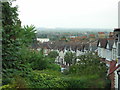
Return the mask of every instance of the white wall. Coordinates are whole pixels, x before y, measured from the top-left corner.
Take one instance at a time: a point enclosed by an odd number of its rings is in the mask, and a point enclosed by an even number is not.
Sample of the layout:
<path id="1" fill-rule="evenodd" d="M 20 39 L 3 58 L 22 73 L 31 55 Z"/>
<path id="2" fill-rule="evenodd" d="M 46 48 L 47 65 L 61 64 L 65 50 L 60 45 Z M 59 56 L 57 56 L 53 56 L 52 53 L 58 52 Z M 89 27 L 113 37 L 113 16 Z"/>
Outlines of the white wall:
<path id="1" fill-rule="evenodd" d="M 76 56 L 80 56 L 80 51 L 78 49 L 76 52 Z"/>
<path id="2" fill-rule="evenodd" d="M 68 51 L 69 50 L 64 49 L 64 56 Z"/>
<path id="3" fill-rule="evenodd" d="M 103 48 L 101 48 L 101 58 L 105 58 L 106 50 Z"/>
<path id="4" fill-rule="evenodd" d="M 98 56 L 101 57 L 101 49 L 102 48 L 98 47 Z"/>
<path id="5" fill-rule="evenodd" d="M 37 41 L 42 42 L 40 43 L 47 42 L 49 41 L 49 38 L 37 38 Z"/>
<path id="6" fill-rule="evenodd" d="M 118 88 L 118 78 L 117 71 L 115 71 L 115 86 L 113 87 Z"/>
<path id="7" fill-rule="evenodd" d="M 112 60 L 116 60 L 117 58 L 117 51 L 114 47 L 112 50 Z"/>
<path id="8" fill-rule="evenodd" d="M 64 65 L 65 61 L 64 63 L 64 58 L 65 55 L 63 51 L 59 51 L 59 56 L 61 61 L 59 62 L 62 62 L 62 60 Z"/>
<path id="9" fill-rule="evenodd" d="M 75 51 L 71 50 L 72 53 L 75 53 Z"/>
<path id="10" fill-rule="evenodd" d="M 107 58 L 109 54 L 108 55 L 108 50 L 106 48 L 104 52 L 106 52 L 104 54 L 104 58 Z"/>
<path id="11" fill-rule="evenodd" d="M 98 48 L 98 56 L 101 57 L 101 52 L 100 43 L 99 41 Z"/>
<path id="12" fill-rule="evenodd" d="M 106 54 L 106 60 L 107 60 L 111 61 L 112 59 L 112 51 L 110 50 L 105 50 L 107 51 Z"/>

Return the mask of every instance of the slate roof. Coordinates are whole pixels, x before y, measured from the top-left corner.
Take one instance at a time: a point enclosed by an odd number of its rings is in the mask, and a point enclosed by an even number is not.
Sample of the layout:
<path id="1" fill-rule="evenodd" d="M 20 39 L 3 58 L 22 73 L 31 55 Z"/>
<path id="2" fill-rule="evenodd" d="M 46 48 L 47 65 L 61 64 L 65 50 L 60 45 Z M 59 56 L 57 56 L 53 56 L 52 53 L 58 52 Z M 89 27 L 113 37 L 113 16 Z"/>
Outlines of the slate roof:
<path id="1" fill-rule="evenodd" d="M 111 51 L 114 43 L 114 40 L 113 39 L 109 39 L 108 42 L 109 48 Z"/>
<path id="2" fill-rule="evenodd" d="M 77 49 L 81 51 L 84 51 L 84 46 L 85 45 L 81 44 L 77 46 Z"/>
<path id="3" fill-rule="evenodd" d="M 83 41 L 77 42 L 71 41 L 67 42 L 63 41 L 56 41 L 54 42 L 48 42 L 40 43 L 40 47 L 43 48 L 51 49 L 56 50 L 61 50 L 59 51 L 64 50 L 66 50 L 70 51 L 70 50 L 74 51 L 78 50 L 82 51 L 86 50 L 90 50 L 90 47 L 92 48 L 92 52 L 93 51 L 97 49 L 97 42 L 96 41 L 92 42 L 84 41 L 83 43 Z M 90 46 L 90 44 L 91 42 L 92 44 L 92 46 Z"/>
<path id="4" fill-rule="evenodd" d="M 89 43 L 85 43 L 87 44 L 84 44 L 84 48 L 85 50 L 89 50 Z"/>
<path id="5" fill-rule="evenodd" d="M 100 42 L 100 47 L 102 48 L 106 48 L 108 40 L 107 42 L 107 39 L 99 39 L 97 45 L 97 47 Z"/>
<path id="6" fill-rule="evenodd" d="M 93 42 L 91 42 L 91 46 L 90 46 L 93 52 L 94 51 L 97 49 L 97 42 L 95 41 Z"/>

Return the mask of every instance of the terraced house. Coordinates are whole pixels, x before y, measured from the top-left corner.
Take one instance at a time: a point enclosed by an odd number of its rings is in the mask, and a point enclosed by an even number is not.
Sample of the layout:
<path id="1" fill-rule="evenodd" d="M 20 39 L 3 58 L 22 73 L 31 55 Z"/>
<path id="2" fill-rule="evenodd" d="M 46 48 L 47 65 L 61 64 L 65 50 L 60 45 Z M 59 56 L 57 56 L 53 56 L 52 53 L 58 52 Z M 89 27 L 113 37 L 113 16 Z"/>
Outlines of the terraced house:
<path id="1" fill-rule="evenodd" d="M 61 41 L 57 41 L 51 42 L 51 41 L 39 43 L 38 51 L 39 50 L 41 49 L 39 48 L 43 48 L 44 50 L 44 54 L 47 55 L 51 51 L 56 51 L 60 54 L 59 55 L 56 59 L 55 62 L 60 65 L 62 66 L 63 65 L 69 66 L 70 65 L 66 63 L 64 59 L 65 56 L 67 52 L 71 52 L 75 54 L 77 56 L 84 55 L 88 53 L 92 52 L 92 54 L 96 54 L 101 58 L 100 60 L 105 63 L 107 64 L 105 65 L 109 68 L 107 74 L 107 75 L 111 81 L 111 88 L 118 88 L 119 86 L 118 80 L 119 82 L 118 74 L 117 74 L 120 70 L 119 65 L 120 67 L 120 34 L 119 36 L 120 32 L 120 29 L 115 29 L 114 32 L 110 32 L 109 37 L 107 38 L 103 38 L 104 34 L 103 36 L 104 33 L 102 33 L 102 38 L 100 37 L 99 39 L 89 40 L 84 40 L 80 41 L 80 40 L 76 42 L 77 41 L 67 41 L 69 42 Z M 80 60 L 75 60 L 78 61 Z M 100 32 L 99 34 L 101 34 Z"/>
<path id="2" fill-rule="evenodd" d="M 120 56 L 119 52 L 120 54 L 120 43 L 119 45 L 120 41 L 119 42 L 120 38 L 120 29 L 116 29 L 115 28 L 114 33 L 113 35 L 109 35 L 109 38 L 106 39 L 102 38 L 104 39 L 99 39 L 98 42 L 98 54 L 100 58 L 101 56 L 101 61 L 105 62 L 109 69 L 108 68 L 108 72 L 107 74 L 111 81 L 111 88 L 118 88 L 120 83 L 119 82 L 119 77 L 118 79 L 119 75 L 116 73 L 120 71 L 120 65 L 119 60 L 120 62 L 119 54 Z"/>

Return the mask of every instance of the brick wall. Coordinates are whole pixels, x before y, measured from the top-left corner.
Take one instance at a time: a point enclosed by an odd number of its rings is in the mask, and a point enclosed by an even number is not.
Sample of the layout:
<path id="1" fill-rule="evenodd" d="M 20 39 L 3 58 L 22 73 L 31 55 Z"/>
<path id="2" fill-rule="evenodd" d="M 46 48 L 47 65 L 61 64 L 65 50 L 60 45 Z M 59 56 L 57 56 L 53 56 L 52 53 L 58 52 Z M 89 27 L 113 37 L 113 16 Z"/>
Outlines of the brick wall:
<path id="1" fill-rule="evenodd" d="M 113 73 L 109 75 L 109 79 L 111 80 L 111 88 L 115 88 L 115 73 Z"/>

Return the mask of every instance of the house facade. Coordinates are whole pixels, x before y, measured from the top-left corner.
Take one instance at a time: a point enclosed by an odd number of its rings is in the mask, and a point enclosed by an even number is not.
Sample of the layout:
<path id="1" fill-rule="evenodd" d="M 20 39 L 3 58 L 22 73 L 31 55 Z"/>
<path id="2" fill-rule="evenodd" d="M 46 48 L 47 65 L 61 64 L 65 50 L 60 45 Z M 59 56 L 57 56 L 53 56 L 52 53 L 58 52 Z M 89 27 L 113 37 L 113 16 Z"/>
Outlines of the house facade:
<path id="1" fill-rule="evenodd" d="M 117 72 L 120 70 L 119 66 L 120 64 L 120 43 L 119 39 L 120 41 L 120 36 L 118 36 L 118 34 L 119 30 L 118 29 L 117 33 L 114 33 L 110 34 L 108 38 L 102 38 L 106 35 L 103 33 L 98 33 L 100 34 L 100 38 L 98 40 L 92 41 L 91 40 L 88 42 L 63 42 L 61 41 L 53 43 L 45 42 L 42 43 L 41 46 L 42 47 L 44 48 L 44 54 L 47 55 L 51 51 L 56 51 L 60 54 L 59 55 L 56 59 L 55 62 L 56 62 L 61 65 L 66 65 L 66 63 L 64 59 L 65 56 L 67 52 L 70 52 L 75 53 L 76 56 L 84 55 L 90 52 L 94 52 L 95 55 L 95 51 L 99 57 L 105 62 L 109 69 L 108 68 L 108 72 L 107 74 L 111 81 L 111 88 L 117 88 L 119 87 L 118 82 L 119 81 Z M 78 58 L 77 61 L 79 61 Z"/>
<path id="2" fill-rule="evenodd" d="M 117 31 L 117 32 L 118 33 L 114 34 L 114 38 L 111 38 L 111 35 L 107 40 L 107 41 L 104 39 L 102 39 L 98 40 L 98 56 L 102 58 L 101 59 L 105 62 L 109 69 L 108 70 L 108 74 L 107 74 L 109 78 L 111 81 L 111 88 L 119 88 L 119 85 L 120 83 L 118 82 L 119 80 L 117 72 L 120 71 L 120 67 L 119 60 L 120 62 L 119 56 L 120 52 L 119 52 L 120 50 L 119 49 L 120 45 L 118 44 L 120 41 L 119 42 L 120 38 L 120 34 L 119 36 L 120 29 L 115 29 L 114 32 Z"/>

